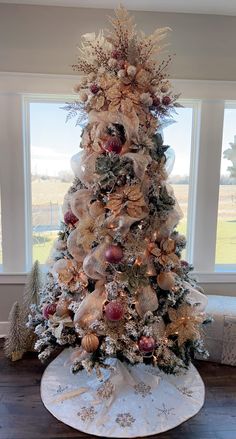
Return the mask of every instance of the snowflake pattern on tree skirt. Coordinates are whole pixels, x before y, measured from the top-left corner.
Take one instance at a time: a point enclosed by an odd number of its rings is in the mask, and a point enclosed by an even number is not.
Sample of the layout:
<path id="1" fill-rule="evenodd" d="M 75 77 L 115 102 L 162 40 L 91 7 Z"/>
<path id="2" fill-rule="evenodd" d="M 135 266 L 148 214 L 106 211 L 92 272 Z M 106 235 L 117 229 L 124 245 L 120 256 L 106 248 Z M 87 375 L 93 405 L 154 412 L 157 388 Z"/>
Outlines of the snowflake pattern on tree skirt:
<path id="1" fill-rule="evenodd" d="M 80 412 L 78 412 L 78 415 L 83 422 L 89 421 L 93 421 L 94 418 L 97 413 L 95 410 L 95 408 L 93 406 L 85 407 L 86 406 L 82 407 Z"/>
<path id="2" fill-rule="evenodd" d="M 97 392 L 97 396 L 100 398 L 104 399 L 108 399 L 113 395 L 115 387 L 114 387 L 113 383 L 109 380 L 108 380 L 98 388 Z"/>
<path id="3" fill-rule="evenodd" d="M 140 394 L 144 399 L 147 395 L 151 395 L 152 394 L 151 390 L 151 386 L 148 385 L 143 382 L 140 382 L 134 386 L 135 392 L 136 394 Z"/>
<path id="4" fill-rule="evenodd" d="M 121 428 L 131 427 L 134 422 L 135 422 L 135 418 L 129 413 L 121 413 L 117 415 L 115 422 L 119 424 Z"/>

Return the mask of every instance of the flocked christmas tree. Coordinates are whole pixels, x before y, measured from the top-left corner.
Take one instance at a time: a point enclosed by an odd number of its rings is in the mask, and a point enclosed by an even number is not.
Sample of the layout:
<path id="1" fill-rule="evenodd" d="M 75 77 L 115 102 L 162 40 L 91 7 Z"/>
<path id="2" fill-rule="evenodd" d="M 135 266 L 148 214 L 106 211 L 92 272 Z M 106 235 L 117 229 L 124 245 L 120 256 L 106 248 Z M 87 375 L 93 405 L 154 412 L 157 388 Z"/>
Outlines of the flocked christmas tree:
<path id="1" fill-rule="evenodd" d="M 75 179 L 64 200 L 64 223 L 55 246 L 52 263 L 44 286 L 41 292 L 41 303 L 30 318 L 38 338 L 36 345 L 40 359 L 45 360 L 59 346 L 71 346 L 75 348 L 72 355 L 73 371 L 103 367 L 110 356 L 132 363 L 148 362 L 170 373 L 175 373 L 180 367 L 187 367 L 194 352 L 202 352 L 201 326 L 205 318 L 199 307 L 191 304 L 191 295 L 195 284 L 188 274 L 192 267 L 185 261 L 181 261 L 181 252 L 185 246 L 185 238 L 175 230 L 182 212 L 167 181 L 168 146 L 164 145 L 160 131 L 163 125 L 179 105 L 168 78 L 167 71 L 170 60 L 160 61 L 161 44 L 169 29 L 159 29 L 149 36 L 137 32 L 132 19 L 124 8 L 119 8 L 111 21 L 112 31 L 105 33 L 84 35 L 78 62 L 73 68 L 82 74 L 76 87 L 77 101 L 67 104 L 68 118 L 78 115 L 78 123 L 84 124 L 81 145 L 82 151 L 72 158 L 72 163 Z"/>

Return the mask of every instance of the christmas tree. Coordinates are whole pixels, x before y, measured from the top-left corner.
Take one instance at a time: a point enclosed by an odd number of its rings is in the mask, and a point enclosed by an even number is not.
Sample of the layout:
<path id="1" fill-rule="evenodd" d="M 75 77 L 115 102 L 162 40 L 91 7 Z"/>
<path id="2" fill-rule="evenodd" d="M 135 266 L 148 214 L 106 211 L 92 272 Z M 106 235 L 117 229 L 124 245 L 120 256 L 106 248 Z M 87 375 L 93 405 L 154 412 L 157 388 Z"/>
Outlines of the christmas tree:
<path id="1" fill-rule="evenodd" d="M 201 336 L 201 325 L 206 320 L 202 308 L 192 302 L 197 287 L 188 272 L 193 268 L 185 261 L 181 260 L 181 253 L 186 244 L 185 238 L 175 229 L 181 217 L 181 211 L 172 189 L 168 183 L 166 167 L 169 147 L 163 143 L 161 129 L 179 105 L 168 77 L 167 71 L 171 58 L 161 61 L 162 42 L 168 32 L 167 28 L 157 30 L 149 36 L 137 31 L 132 19 L 124 8 L 120 7 L 111 21 L 112 31 L 84 35 L 77 64 L 72 67 L 81 74 L 75 89 L 78 99 L 73 103 L 68 103 L 65 108 L 69 111 L 67 119 L 78 115 L 77 123 L 84 126 L 81 142 L 82 151 L 72 158 L 72 165 L 76 178 L 65 197 L 64 206 L 64 221 L 52 256 L 53 260 L 48 274 L 46 283 L 41 291 L 41 301 L 33 320 L 38 338 L 36 345 L 41 360 L 45 360 L 59 346 L 72 346 L 74 350 L 71 358 L 73 371 L 99 369 L 107 366 L 107 357 L 114 357 L 132 364 L 146 362 L 156 366 L 168 373 L 174 373 L 181 368 L 187 368 L 195 352 L 203 352 Z"/>

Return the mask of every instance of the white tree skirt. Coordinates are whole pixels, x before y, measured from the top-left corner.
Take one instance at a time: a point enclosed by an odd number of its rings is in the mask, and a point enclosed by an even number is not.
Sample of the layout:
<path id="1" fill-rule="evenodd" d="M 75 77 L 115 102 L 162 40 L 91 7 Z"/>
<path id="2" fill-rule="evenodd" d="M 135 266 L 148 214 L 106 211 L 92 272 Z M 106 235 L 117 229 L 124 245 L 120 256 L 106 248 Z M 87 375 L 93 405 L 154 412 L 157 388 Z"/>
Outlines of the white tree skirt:
<path id="1" fill-rule="evenodd" d="M 70 372 L 69 361 L 71 350 L 66 348 L 47 368 L 42 378 L 41 387 L 41 395 L 44 405 L 57 419 L 78 430 L 97 436 L 121 438 L 126 437 L 139 437 L 151 435 L 163 432 L 173 428 L 195 415 L 201 408 L 204 402 L 204 385 L 200 376 L 193 365 L 184 374 L 176 376 L 166 375 L 157 368 L 143 365 L 129 366 L 117 360 L 111 360 L 115 367 L 115 371 L 104 370 L 102 382 L 97 379 L 95 372 L 90 376 L 84 371 L 74 375 Z"/>

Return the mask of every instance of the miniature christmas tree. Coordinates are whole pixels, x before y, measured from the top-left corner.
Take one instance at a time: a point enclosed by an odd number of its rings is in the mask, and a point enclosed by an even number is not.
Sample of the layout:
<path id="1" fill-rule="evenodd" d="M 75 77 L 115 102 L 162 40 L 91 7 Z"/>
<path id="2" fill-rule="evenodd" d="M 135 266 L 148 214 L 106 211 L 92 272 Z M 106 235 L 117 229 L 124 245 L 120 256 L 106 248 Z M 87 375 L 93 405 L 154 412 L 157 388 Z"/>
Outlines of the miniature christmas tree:
<path id="1" fill-rule="evenodd" d="M 28 318 L 31 313 L 33 314 L 35 309 L 39 303 L 39 297 L 41 286 L 41 274 L 38 261 L 35 261 L 31 270 L 28 276 L 23 296 L 23 304 L 22 308 L 24 312 L 25 324 L 27 324 Z M 26 351 L 33 351 L 36 340 L 36 336 L 32 328 L 28 328 L 27 339 L 27 344 Z"/>
<path id="2" fill-rule="evenodd" d="M 29 310 L 30 306 L 33 304 L 38 305 L 39 303 L 39 294 L 41 287 L 41 274 L 38 261 L 35 261 L 31 270 L 28 276 L 23 296 L 23 305 L 24 309 Z"/>
<path id="3" fill-rule="evenodd" d="M 26 349 L 27 341 L 27 329 L 25 325 L 24 313 L 17 301 L 13 305 L 9 315 L 9 323 L 10 325 L 8 334 L 5 341 L 4 348 L 5 355 L 13 361 L 16 361 L 22 358 L 23 354 L 26 352 L 27 348 Z"/>
<path id="4" fill-rule="evenodd" d="M 181 261 L 181 252 L 185 246 L 185 238 L 177 232 L 176 227 L 181 217 L 181 211 L 172 189 L 167 182 L 168 176 L 166 170 L 168 146 L 164 145 L 160 130 L 178 106 L 178 96 L 174 94 L 166 71 L 170 60 L 160 62 L 161 44 L 167 33 L 167 28 L 157 30 L 149 36 L 137 32 L 132 19 L 124 8 L 119 8 L 111 21 L 112 32 L 84 35 L 78 62 L 73 68 L 83 74 L 75 88 L 78 98 L 74 103 L 67 103 L 68 119 L 78 114 L 78 123 L 84 124 L 81 146 L 82 151 L 72 158 L 72 166 L 76 179 L 64 198 L 64 223 L 55 246 L 54 259 L 41 294 L 41 301 L 34 321 L 35 331 L 39 338 L 36 344 L 40 359 L 46 360 L 58 345 L 74 347 L 72 358 L 74 372 L 84 368 L 89 371 L 107 366 L 107 357 L 114 357 L 132 364 L 148 362 L 169 373 L 174 373 L 181 368 L 187 368 L 195 352 L 202 352 L 201 326 L 205 318 L 199 307 L 192 304 L 195 283 L 188 275 L 192 267 L 185 261 Z"/>

